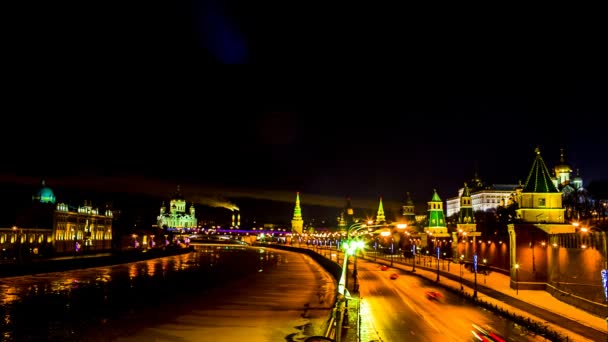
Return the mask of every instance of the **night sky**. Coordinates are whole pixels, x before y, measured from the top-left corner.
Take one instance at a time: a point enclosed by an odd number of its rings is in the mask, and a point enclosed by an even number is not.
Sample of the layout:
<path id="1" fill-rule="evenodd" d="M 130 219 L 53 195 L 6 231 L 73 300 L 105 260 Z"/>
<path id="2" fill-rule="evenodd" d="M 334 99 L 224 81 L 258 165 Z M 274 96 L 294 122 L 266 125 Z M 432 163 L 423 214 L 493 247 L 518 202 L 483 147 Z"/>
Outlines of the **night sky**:
<path id="1" fill-rule="evenodd" d="M 234 2 L 206 1 L 168 5 L 155 2 L 137 5 L 55 7 L 20 13 L 23 21 L 12 41 L 16 67 L 11 69 L 5 116 L 13 120 L 4 123 L 0 142 L 5 148 L 0 170 L 3 183 L 32 184 L 45 176 L 50 184 L 95 190 L 133 192 L 165 198 L 180 183 L 186 195 L 200 203 L 228 207 L 252 202 L 241 199 L 252 198 L 292 203 L 298 190 L 304 206 L 317 204 L 331 208 L 318 215 L 331 216 L 349 195 L 355 205 L 375 211 L 378 196 L 383 196 L 386 208 L 397 208 L 408 191 L 422 210 L 436 188 L 442 200 L 456 196 L 458 189 L 476 173 L 488 184 L 524 182 L 534 158 L 534 148 L 539 147 L 549 168 L 559 160 L 560 147 L 565 149 L 567 161 L 588 182 L 607 178 L 606 99 L 608 87 L 605 79 L 572 75 L 566 71 L 568 65 L 590 66 L 600 57 L 588 47 L 559 54 L 548 60 L 551 52 L 538 46 L 557 42 L 557 37 L 545 36 L 539 43 L 522 32 L 496 30 L 496 34 L 463 35 L 473 28 L 466 25 L 455 32 L 448 23 L 423 27 L 411 15 L 400 31 L 368 27 L 353 19 L 331 20 L 313 9 L 302 12 L 286 8 L 281 13 Z M 549 69 L 561 64 L 562 77 L 533 75 L 523 55 Z M 289 220 L 293 206 L 278 214 L 272 206 L 259 205 L 261 220 Z M 220 64 L 260 64 L 264 68 L 228 70 Z M 583 40 L 561 36 L 560 45 L 576 41 L 583 46 Z M 514 44 L 511 37 L 527 37 Z M 380 17 L 366 22 L 384 22 Z"/>

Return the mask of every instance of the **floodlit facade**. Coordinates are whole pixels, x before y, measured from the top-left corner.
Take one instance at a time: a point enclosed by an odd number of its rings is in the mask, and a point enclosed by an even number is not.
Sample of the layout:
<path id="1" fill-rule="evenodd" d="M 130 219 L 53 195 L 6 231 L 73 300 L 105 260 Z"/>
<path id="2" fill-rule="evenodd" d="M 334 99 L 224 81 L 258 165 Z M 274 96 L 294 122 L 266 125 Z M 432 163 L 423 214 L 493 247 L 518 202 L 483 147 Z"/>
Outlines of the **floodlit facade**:
<path id="1" fill-rule="evenodd" d="M 187 205 L 181 190 L 181 188 L 178 184 L 177 189 L 169 203 L 169 211 L 164 204 L 161 205 L 160 212 L 157 218 L 157 223 L 159 227 L 172 231 L 186 231 L 197 227 L 197 217 L 196 219 L 194 204 L 191 204 L 188 211 L 185 210 Z"/>

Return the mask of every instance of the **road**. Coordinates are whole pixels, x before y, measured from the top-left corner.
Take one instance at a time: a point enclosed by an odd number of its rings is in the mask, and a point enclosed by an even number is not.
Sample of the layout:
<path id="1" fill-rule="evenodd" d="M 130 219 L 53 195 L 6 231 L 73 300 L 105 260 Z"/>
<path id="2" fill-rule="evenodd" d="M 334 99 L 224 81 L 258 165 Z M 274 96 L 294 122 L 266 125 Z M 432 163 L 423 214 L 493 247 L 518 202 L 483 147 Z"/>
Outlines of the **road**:
<path id="1" fill-rule="evenodd" d="M 472 324 L 476 324 L 484 329 L 498 333 L 510 341 L 543 341 L 543 338 L 527 334 L 517 325 L 491 312 L 470 304 L 459 296 L 454 295 L 426 279 L 411 275 L 399 270 L 390 268 L 384 272 L 378 264 L 358 259 L 357 264 L 359 278 L 361 303 L 361 341 L 466 341 L 472 338 Z M 439 291 L 443 296 L 440 301 L 427 299 L 425 291 Z M 396 273 L 400 276 L 394 280 L 390 279 L 390 273 Z"/>

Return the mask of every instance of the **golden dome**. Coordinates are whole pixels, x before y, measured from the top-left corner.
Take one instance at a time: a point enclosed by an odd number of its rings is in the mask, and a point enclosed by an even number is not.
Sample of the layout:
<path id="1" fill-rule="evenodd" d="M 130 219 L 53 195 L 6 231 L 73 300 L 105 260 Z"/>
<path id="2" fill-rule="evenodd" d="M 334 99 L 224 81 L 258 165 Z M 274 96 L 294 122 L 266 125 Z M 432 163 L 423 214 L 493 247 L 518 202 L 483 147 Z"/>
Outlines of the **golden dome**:
<path id="1" fill-rule="evenodd" d="M 560 164 L 557 164 L 554 168 L 556 175 L 562 173 L 568 173 L 572 172 L 572 170 L 569 165 L 565 162 L 564 151 L 563 149 L 560 149 Z"/>

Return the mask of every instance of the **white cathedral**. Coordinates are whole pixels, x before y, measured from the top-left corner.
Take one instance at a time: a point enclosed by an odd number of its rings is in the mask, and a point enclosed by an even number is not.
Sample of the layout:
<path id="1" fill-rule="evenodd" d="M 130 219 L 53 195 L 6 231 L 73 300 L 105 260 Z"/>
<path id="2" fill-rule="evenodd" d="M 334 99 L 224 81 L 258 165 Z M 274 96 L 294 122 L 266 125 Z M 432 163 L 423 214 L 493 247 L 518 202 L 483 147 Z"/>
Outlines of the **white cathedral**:
<path id="1" fill-rule="evenodd" d="M 186 212 L 186 202 L 181 192 L 180 186 L 178 185 L 177 190 L 170 201 L 169 206 L 169 212 L 164 204 L 161 205 L 159 216 L 157 218 L 158 227 L 164 228 L 165 226 L 168 230 L 177 231 L 182 231 L 191 229 L 197 227 L 197 220 L 195 214 L 194 203 L 189 208 L 189 212 Z"/>

